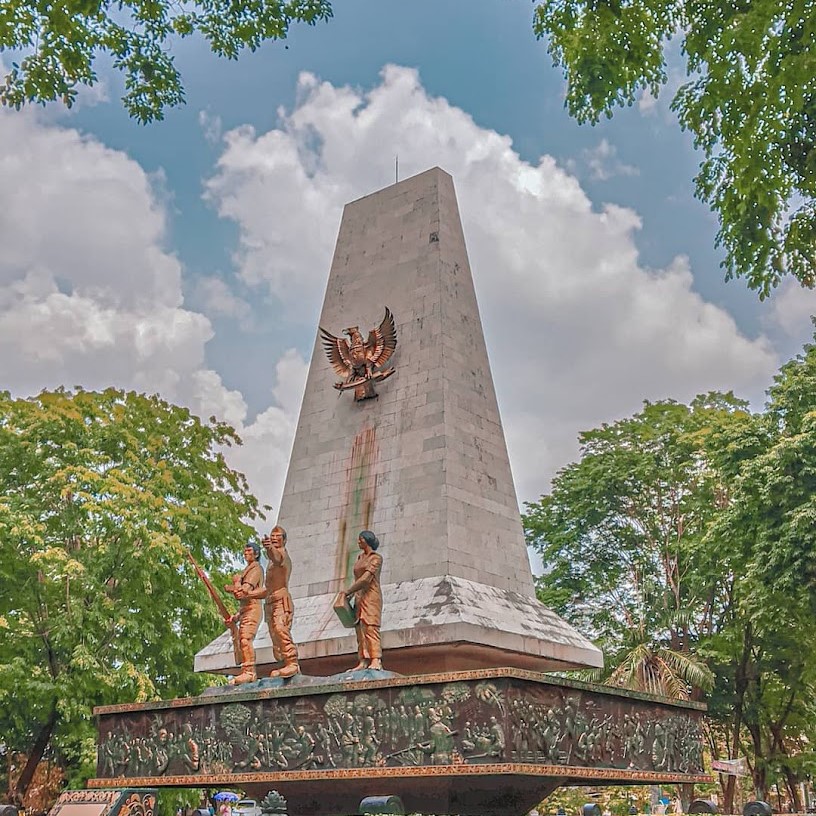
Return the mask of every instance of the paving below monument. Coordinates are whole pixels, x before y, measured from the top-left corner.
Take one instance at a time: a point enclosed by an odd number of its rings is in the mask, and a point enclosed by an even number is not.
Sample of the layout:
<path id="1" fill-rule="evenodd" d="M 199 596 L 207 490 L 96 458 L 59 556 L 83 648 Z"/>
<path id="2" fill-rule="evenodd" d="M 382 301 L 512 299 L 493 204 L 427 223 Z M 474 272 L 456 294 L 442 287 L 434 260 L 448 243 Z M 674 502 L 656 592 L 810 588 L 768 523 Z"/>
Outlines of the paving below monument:
<path id="1" fill-rule="evenodd" d="M 115 786 L 202 787 L 237 786 L 260 797 L 273 787 L 287 798 L 291 815 L 354 812 L 363 796 L 379 794 L 399 795 L 410 812 L 508 816 L 524 813 L 561 784 L 635 784 L 710 781 L 702 772 L 702 706 L 506 668 L 501 669 L 344 682 L 282 684 L 276 687 L 237 688 L 222 694 L 169 701 L 101 707 L 95 711 L 100 735 L 97 777 L 88 783 L 93 789 Z"/>

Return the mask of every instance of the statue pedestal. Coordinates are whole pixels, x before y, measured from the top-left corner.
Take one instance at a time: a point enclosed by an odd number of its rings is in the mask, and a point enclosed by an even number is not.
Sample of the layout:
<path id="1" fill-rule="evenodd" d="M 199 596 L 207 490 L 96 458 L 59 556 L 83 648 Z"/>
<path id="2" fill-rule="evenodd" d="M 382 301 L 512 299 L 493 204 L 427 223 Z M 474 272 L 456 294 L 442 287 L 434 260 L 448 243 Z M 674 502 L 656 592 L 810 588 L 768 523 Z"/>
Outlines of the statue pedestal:
<path id="1" fill-rule="evenodd" d="M 207 787 L 238 786 L 259 799 L 273 787 L 288 800 L 290 815 L 354 813 L 363 796 L 392 794 L 400 796 L 409 812 L 507 816 L 524 813 L 562 784 L 624 784 L 710 781 L 702 772 L 701 704 L 677 702 L 607 687 L 569 681 L 517 669 L 497 669 L 406 677 L 378 673 L 376 679 L 357 679 L 355 675 L 287 681 L 267 681 L 178 700 L 97 708 L 100 738 L 98 774 L 89 787 Z"/>

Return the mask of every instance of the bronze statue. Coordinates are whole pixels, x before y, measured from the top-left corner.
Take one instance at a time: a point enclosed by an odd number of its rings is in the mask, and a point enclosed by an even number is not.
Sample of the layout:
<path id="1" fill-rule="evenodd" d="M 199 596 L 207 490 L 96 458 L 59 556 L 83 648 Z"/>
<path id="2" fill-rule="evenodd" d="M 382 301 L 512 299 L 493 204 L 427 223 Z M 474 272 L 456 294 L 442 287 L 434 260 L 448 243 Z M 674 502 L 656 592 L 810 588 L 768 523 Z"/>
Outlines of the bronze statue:
<path id="1" fill-rule="evenodd" d="M 275 660 L 284 665 L 270 673 L 270 677 L 290 678 L 300 672 L 297 648 L 292 638 L 291 631 L 294 608 L 293 601 L 288 588 L 288 583 L 292 568 L 291 559 L 286 549 L 287 534 L 284 528 L 277 524 L 262 541 L 269 562 L 266 571 L 265 586 L 253 597 L 265 597 L 265 617 L 272 641 Z"/>
<path id="2" fill-rule="evenodd" d="M 354 597 L 354 607 L 357 621 L 356 628 L 359 661 L 352 671 L 367 669 L 382 670 L 382 654 L 380 634 L 383 601 L 380 581 L 383 559 L 376 551 L 380 542 L 372 531 L 362 531 L 358 537 L 358 546 L 361 551 L 353 567 L 354 582 L 344 591 L 347 598 Z"/>
<path id="3" fill-rule="evenodd" d="M 230 681 L 231 686 L 255 681 L 257 679 L 254 640 L 262 615 L 262 604 L 255 594 L 263 583 L 263 572 L 259 563 L 260 549 L 257 543 L 251 542 L 244 547 L 244 555 L 247 565 L 242 573 L 233 576 L 232 584 L 225 586 L 225 590 L 236 597 L 240 603 L 239 612 L 231 619 L 233 624 L 237 622 L 239 635 L 239 645 L 241 656 L 241 672 Z"/>
<path id="4" fill-rule="evenodd" d="M 393 354 L 397 344 L 396 329 L 393 315 L 386 306 L 384 319 L 379 326 L 370 331 L 368 339 L 364 341 L 358 325 L 343 330 L 350 340 L 334 336 L 322 327 L 319 330 L 328 359 L 337 374 L 346 379 L 342 382 L 335 383 L 334 387 L 341 391 L 354 388 L 356 402 L 377 396 L 372 383 L 385 379 L 394 373 L 394 368 L 381 369 Z"/>
<path id="5" fill-rule="evenodd" d="M 232 641 L 233 653 L 236 665 L 240 665 L 242 661 L 242 656 L 237 622 L 234 620 L 233 615 L 229 610 L 210 579 L 197 562 L 189 549 L 186 549 L 186 554 L 191 562 L 197 574 L 204 584 L 207 590 L 218 609 L 227 628 L 230 632 Z"/>

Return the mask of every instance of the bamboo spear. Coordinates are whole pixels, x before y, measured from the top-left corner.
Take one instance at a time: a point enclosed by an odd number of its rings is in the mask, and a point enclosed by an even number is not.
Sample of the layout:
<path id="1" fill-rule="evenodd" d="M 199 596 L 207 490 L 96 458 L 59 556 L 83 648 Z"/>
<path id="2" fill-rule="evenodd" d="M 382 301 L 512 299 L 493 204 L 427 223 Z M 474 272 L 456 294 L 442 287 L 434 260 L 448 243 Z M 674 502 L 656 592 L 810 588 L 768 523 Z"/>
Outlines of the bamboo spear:
<path id="1" fill-rule="evenodd" d="M 229 610 L 210 579 L 197 562 L 189 549 L 186 549 L 186 554 L 194 567 L 199 577 L 205 585 L 212 599 L 216 605 L 225 623 L 231 634 L 234 655 L 236 666 L 240 666 L 242 662 L 242 655 L 240 647 L 239 632 L 238 626 Z"/>

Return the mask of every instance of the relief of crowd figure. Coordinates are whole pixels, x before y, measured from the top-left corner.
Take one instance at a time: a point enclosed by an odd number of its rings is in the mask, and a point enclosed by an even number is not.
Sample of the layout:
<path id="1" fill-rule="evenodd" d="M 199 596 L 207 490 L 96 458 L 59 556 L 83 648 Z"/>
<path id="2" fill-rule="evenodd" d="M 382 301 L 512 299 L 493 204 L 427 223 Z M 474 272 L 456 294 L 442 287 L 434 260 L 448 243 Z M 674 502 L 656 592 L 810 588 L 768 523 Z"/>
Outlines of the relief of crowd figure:
<path id="1" fill-rule="evenodd" d="M 377 726 L 377 716 L 373 705 L 355 706 L 353 699 L 339 700 L 335 698 L 333 707 L 326 706 L 327 726 L 320 725 L 320 738 L 326 755 L 323 759 L 323 763 L 335 767 L 339 766 L 352 767 L 368 767 L 385 764 L 380 749 L 383 737 Z M 336 747 L 336 756 L 331 750 Z M 339 701 L 341 710 L 336 709 Z"/>
<path id="2" fill-rule="evenodd" d="M 148 737 L 109 733 L 100 746 L 103 776 L 115 777 L 127 771 L 128 775 L 159 776 L 169 773 L 202 773 L 349 767 L 370 767 L 386 765 L 444 765 L 485 758 L 504 759 L 506 738 L 496 716 L 483 716 L 480 721 L 468 722 L 462 734 L 453 727 L 456 711 L 452 698 L 443 691 L 440 695 L 429 692 L 417 698 L 409 694 L 390 707 L 383 699 L 367 694 L 333 694 L 320 709 L 319 705 L 298 713 L 280 705 L 271 710 L 256 706 L 254 715 L 248 707 L 236 703 L 221 710 L 221 728 L 212 723 L 195 729 L 187 722 L 178 728 L 178 737 L 173 735 L 174 726 L 155 721 Z"/>
<path id="3" fill-rule="evenodd" d="M 352 767 L 382 765 L 393 759 L 397 764 L 424 764 L 413 759 L 414 754 L 420 751 L 419 744 L 429 741 L 431 723 L 430 704 L 434 700 L 423 700 L 420 704 L 404 702 L 388 706 L 382 700 L 361 695 L 356 698 L 339 695 L 325 706 L 328 720 L 326 731 L 336 742 L 342 765 Z M 409 747 L 393 751 L 394 747 L 402 742 L 407 742 Z M 453 715 L 448 706 L 444 713 Z"/>
<path id="4" fill-rule="evenodd" d="M 413 704 L 401 703 L 391 708 L 386 720 L 390 729 L 390 743 L 395 746 L 402 742 L 408 742 L 406 746 L 397 748 L 385 758 L 390 762 L 405 765 L 445 765 L 462 763 L 471 759 L 494 758 L 503 759 L 505 752 L 505 739 L 503 730 L 495 716 L 485 717 L 483 722 L 478 724 L 467 722 L 461 733 L 453 728 L 457 712 L 452 700 L 470 696 L 469 690 L 460 688 L 451 694 L 451 686 L 443 689 L 439 695 L 427 697 Z"/>
<path id="5" fill-rule="evenodd" d="M 242 733 L 218 737 L 212 725 L 194 730 L 190 724 L 184 724 L 177 735 L 168 727 L 161 726 L 154 734 L 145 737 L 110 732 L 100 745 L 101 773 L 105 777 L 206 773 L 346 767 L 370 767 L 387 764 L 380 746 L 389 738 L 387 713 L 370 706 L 360 709 L 349 699 L 342 713 L 304 726 L 289 718 L 284 721 L 263 721 L 256 716 L 248 722 Z M 448 764 L 454 751 L 452 729 L 433 708 L 425 712 L 416 705 L 410 715 L 397 724 L 398 736 L 405 733 L 416 749 L 416 764 Z"/>
<path id="6" fill-rule="evenodd" d="M 103 776 L 162 776 L 169 772 L 179 774 L 236 772 L 276 768 L 282 770 L 316 767 L 323 764 L 321 757 L 316 754 L 317 740 L 304 726 L 295 726 L 291 723 L 279 724 L 268 722 L 262 723 L 256 716 L 240 736 L 231 738 L 218 737 L 216 728 L 211 725 L 196 729 L 185 723 L 177 737 L 169 728 L 162 727 L 154 734 L 144 737 L 108 733 L 100 748 Z"/>
<path id="7" fill-rule="evenodd" d="M 235 754 L 241 758 L 234 762 L 232 770 L 239 772 L 266 770 L 305 770 L 323 766 L 323 757 L 317 753 L 317 739 L 305 725 L 297 723 L 296 719 L 282 707 L 275 710 L 271 717 L 255 716 L 247 725 L 241 734 L 232 734 L 232 744 L 235 748 Z"/>
<path id="8" fill-rule="evenodd" d="M 505 732 L 495 716 L 491 716 L 489 722 L 481 724 L 474 724 L 468 721 L 465 724 L 462 736 L 462 752 L 470 759 L 491 758 L 499 761 L 505 759 L 506 747 Z"/>
<path id="9" fill-rule="evenodd" d="M 702 738 L 698 724 L 687 717 L 675 716 L 662 721 L 656 721 L 653 725 L 652 757 L 656 770 L 663 770 L 671 772 L 691 773 L 698 772 L 702 767 Z"/>
<path id="10" fill-rule="evenodd" d="M 698 724 L 689 715 L 679 714 L 663 719 L 649 716 L 647 711 L 626 712 L 617 717 L 591 700 L 571 695 L 560 701 L 514 697 L 507 701 L 494 692 L 485 698 L 460 687 L 453 693 L 450 686 L 439 689 L 403 690 L 391 701 L 367 692 L 335 694 L 299 707 L 273 701 L 248 707 L 238 703 L 223 707 L 217 720 L 198 726 L 155 717 L 146 736 L 110 732 L 100 746 L 100 769 L 104 777 L 293 770 L 409 765 L 413 766 L 506 761 L 612 767 L 686 773 L 697 773 L 701 767 L 701 742 Z"/>
<path id="11" fill-rule="evenodd" d="M 222 768 L 229 767 L 231 758 L 231 747 L 216 740 L 214 727 L 201 729 L 196 733 L 190 724 L 184 724 L 177 734 L 162 725 L 147 737 L 132 736 L 127 732 L 114 734 L 109 731 L 106 739 L 100 744 L 100 755 L 103 776 L 109 777 L 128 776 L 162 776 L 173 765 L 182 773 L 208 772 L 215 766 Z"/>
<path id="12" fill-rule="evenodd" d="M 394 749 L 385 758 L 393 764 L 406 765 L 449 764 L 454 749 L 453 740 L 453 731 L 448 720 L 444 717 L 441 706 L 439 710 L 432 707 L 429 700 L 413 706 L 399 705 L 395 710 L 398 715 L 391 734 L 390 742 Z M 408 743 L 402 747 L 396 747 L 402 742 Z"/>
<path id="13" fill-rule="evenodd" d="M 591 703 L 582 708 L 578 699 L 568 697 L 560 707 L 518 698 L 511 702 L 512 757 L 517 761 L 559 764 L 596 765 L 689 773 L 699 772 L 702 767 L 699 727 L 689 716 L 675 715 L 662 721 L 644 716 L 640 712 L 626 713 L 620 718 L 594 709 Z M 647 767 L 650 758 L 652 768 Z"/>

